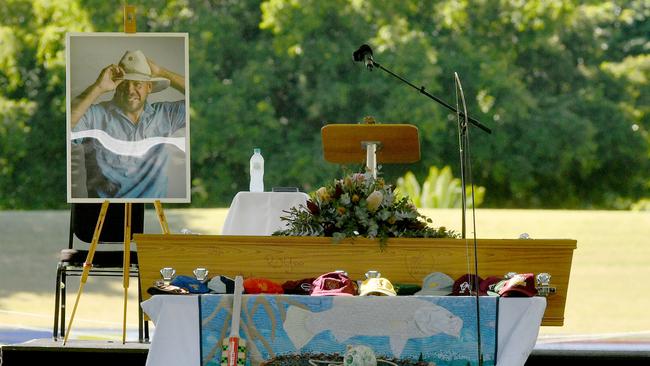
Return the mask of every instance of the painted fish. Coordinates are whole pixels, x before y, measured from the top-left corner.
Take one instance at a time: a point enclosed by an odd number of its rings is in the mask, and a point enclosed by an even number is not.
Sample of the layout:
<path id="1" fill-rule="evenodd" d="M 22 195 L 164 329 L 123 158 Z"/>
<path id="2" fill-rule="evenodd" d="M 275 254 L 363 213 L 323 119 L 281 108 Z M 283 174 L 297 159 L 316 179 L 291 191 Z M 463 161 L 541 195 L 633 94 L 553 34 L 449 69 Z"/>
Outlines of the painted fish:
<path id="1" fill-rule="evenodd" d="M 373 297 L 361 299 L 357 297 L 337 297 L 332 299 L 333 303 L 330 309 L 320 312 L 312 312 L 293 306 L 288 307 L 284 328 L 296 349 L 300 349 L 305 345 L 316 335 L 329 330 L 336 340 L 340 343 L 354 336 L 384 336 L 389 337 L 390 347 L 394 357 L 399 357 L 409 339 L 427 337 L 437 334 L 442 333 L 458 338 L 463 324 L 462 319 L 458 317 L 445 308 L 430 302 L 412 297 L 408 298 L 390 297 Z"/>

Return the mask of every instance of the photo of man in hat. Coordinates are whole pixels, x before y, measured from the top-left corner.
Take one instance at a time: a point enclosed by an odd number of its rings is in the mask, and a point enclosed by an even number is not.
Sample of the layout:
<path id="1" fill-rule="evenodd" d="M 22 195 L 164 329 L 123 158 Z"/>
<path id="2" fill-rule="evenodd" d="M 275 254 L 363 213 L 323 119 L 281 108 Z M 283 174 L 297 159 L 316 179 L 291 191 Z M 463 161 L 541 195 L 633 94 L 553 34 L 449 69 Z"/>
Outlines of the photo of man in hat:
<path id="1" fill-rule="evenodd" d="M 104 65 L 94 82 L 71 100 L 69 119 L 73 149 L 83 145 L 83 176 L 86 190 L 88 198 L 151 199 L 169 198 L 168 188 L 170 175 L 168 169 L 173 151 L 185 154 L 186 102 L 184 98 L 179 100 L 150 102 L 150 97 L 171 87 L 184 97 L 186 85 L 185 77 L 166 68 L 149 57 L 140 49 L 126 49 L 118 63 Z M 111 94 L 112 98 L 101 101 Z M 80 186 L 79 182 L 72 182 L 76 186 Z"/>

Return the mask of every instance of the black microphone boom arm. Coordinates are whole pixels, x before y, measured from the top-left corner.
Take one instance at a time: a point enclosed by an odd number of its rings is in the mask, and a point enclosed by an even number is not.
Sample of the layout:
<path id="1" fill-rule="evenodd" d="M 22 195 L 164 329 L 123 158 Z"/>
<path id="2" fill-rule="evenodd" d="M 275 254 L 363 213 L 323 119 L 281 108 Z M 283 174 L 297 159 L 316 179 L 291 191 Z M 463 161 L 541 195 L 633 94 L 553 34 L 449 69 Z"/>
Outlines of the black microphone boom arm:
<path id="1" fill-rule="evenodd" d="M 418 91 L 422 94 L 437 102 L 453 112 L 458 113 L 463 117 L 465 117 L 464 113 L 459 111 L 455 108 L 439 98 L 427 92 L 424 86 L 418 87 L 407 80 L 387 69 L 372 59 L 372 51 L 370 47 L 364 44 L 358 50 L 353 53 L 353 61 L 365 61 L 369 69 L 376 67 L 386 72 L 392 76 L 400 80 Z M 488 134 L 492 133 L 491 129 L 487 127 L 475 119 L 467 115 L 468 121 Z"/>

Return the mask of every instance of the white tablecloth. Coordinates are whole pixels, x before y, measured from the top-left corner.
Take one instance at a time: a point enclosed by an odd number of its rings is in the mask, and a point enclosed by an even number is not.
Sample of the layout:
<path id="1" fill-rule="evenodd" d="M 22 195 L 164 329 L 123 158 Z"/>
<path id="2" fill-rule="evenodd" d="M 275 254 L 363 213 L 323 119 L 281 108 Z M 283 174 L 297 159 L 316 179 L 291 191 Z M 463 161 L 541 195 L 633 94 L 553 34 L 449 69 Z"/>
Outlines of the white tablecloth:
<path id="1" fill-rule="evenodd" d="M 274 231 L 286 228 L 284 223 L 279 218 L 286 215 L 283 211 L 300 204 L 305 204 L 309 197 L 306 193 L 300 192 L 239 192 L 234 198 L 230 206 L 222 231 L 221 235 L 265 236 L 271 235 Z"/>
<path id="2" fill-rule="evenodd" d="M 200 365 L 200 342 L 198 300 L 198 296 L 158 295 L 142 303 L 142 307 L 156 325 L 149 351 L 146 366 L 152 366 L 164 365 L 189 366 Z M 542 318 L 546 307 L 546 299 L 541 297 L 531 298 L 501 298 L 499 303 L 497 361 L 497 366 L 523 366 L 525 362 L 535 345 Z"/>

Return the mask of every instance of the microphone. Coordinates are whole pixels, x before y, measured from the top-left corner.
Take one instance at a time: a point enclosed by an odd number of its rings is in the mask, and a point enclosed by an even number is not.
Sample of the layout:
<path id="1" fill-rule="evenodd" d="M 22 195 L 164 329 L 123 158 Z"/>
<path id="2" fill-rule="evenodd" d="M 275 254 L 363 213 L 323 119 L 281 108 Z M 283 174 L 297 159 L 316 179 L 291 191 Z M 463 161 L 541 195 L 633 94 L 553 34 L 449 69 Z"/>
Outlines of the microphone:
<path id="1" fill-rule="evenodd" d="M 353 60 L 356 62 L 364 62 L 366 66 L 369 70 L 372 70 L 374 66 L 374 61 L 372 56 L 373 54 L 372 49 L 366 44 L 364 44 L 357 49 L 357 50 L 353 52 Z"/>

